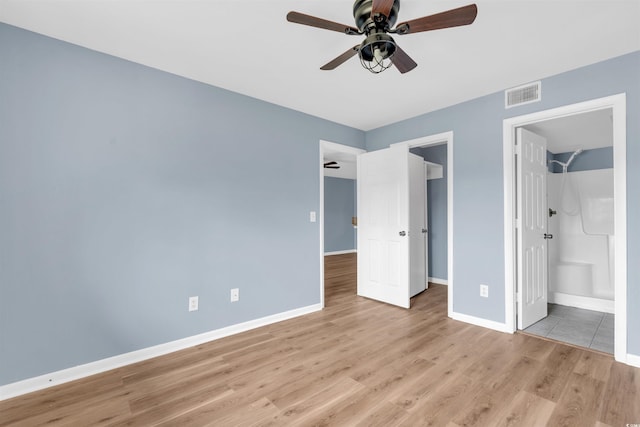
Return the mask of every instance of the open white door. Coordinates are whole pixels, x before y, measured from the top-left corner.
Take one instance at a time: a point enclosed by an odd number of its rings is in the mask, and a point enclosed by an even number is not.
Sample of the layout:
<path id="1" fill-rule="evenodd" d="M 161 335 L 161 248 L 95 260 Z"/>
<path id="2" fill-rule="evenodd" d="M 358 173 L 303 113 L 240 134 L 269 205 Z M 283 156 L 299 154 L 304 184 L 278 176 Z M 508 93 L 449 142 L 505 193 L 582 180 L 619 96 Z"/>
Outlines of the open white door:
<path id="1" fill-rule="evenodd" d="M 409 272 L 409 239 L 407 235 L 409 223 L 409 154 L 406 147 L 391 147 L 386 149 L 358 155 L 357 173 L 358 239 L 357 267 L 358 271 L 357 288 L 358 295 L 406 308 L 410 307 Z"/>
<path id="2" fill-rule="evenodd" d="M 427 281 L 426 234 L 427 230 L 426 223 L 426 164 L 423 158 L 415 154 L 409 153 L 409 229 L 408 233 L 409 243 L 410 277 L 410 298 L 425 290 Z"/>
<path id="3" fill-rule="evenodd" d="M 546 139 L 522 128 L 517 128 L 517 169 L 518 173 L 517 204 L 517 216 L 518 220 L 517 237 L 520 244 L 517 250 L 517 270 L 518 288 L 517 295 L 518 329 L 524 329 L 547 316 L 547 302 L 548 298 L 547 287 L 547 208 L 546 185 L 547 170 L 546 151 L 547 144 Z"/>

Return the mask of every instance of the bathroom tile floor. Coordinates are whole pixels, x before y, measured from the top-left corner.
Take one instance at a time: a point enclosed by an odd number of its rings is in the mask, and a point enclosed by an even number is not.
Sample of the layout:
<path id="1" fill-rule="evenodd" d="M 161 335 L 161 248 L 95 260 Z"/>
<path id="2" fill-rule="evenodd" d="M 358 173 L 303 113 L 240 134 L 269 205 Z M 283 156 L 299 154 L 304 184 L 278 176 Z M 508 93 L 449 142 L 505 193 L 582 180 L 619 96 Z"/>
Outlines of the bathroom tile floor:
<path id="1" fill-rule="evenodd" d="M 612 354 L 614 350 L 614 314 L 605 313 L 554 304 L 548 304 L 548 316 L 525 329 L 525 332 L 576 345 Z"/>

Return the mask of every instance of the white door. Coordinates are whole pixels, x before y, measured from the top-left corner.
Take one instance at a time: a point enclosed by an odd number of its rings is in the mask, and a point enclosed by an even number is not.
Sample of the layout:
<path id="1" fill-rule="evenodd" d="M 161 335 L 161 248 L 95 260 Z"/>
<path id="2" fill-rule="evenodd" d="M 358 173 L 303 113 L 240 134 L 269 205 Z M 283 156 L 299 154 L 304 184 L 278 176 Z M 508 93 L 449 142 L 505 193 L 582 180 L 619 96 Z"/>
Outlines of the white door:
<path id="1" fill-rule="evenodd" d="M 518 178 L 517 214 L 518 222 L 517 237 L 520 244 L 518 248 L 517 264 L 518 291 L 517 295 L 518 315 L 518 329 L 524 329 L 547 316 L 547 209 L 546 186 L 547 169 L 546 150 L 547 144 L 546 139 L 522 128 L 517 128 L 517 164 Z"/>
<path id="2" fill-rule="evenodd" d="M 406 147 L 390 147 L 390 148 L 359 155 L 357 162 L 357 196 L 358 200 L 357 267 L 358 271 L 357 288 L 358 295 L 406 308 L 410 307 L 409 284 L 409 239 L 407 235 L 409 224 L 409 154 Z"/>
<path id="3" fill-rule="evenodd" d="M 426 289 L 426 270 L 427 272 L 426 248 L 426 164 L 423 158 L 414 154 L 409 153 L 409 232 L 408 230 L 409 244 L 410 274 L 410 297 L 414 296 Z"/>

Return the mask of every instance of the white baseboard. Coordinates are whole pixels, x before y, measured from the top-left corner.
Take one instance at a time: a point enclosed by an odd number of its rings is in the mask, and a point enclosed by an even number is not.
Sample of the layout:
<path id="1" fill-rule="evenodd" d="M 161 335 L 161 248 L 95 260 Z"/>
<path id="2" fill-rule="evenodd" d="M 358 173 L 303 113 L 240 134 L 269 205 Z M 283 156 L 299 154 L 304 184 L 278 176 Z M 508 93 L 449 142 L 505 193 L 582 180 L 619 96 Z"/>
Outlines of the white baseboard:
<path id="1" fill-rule="evenodd" d="M 452 319 L 494 330 L 501 332 L 510 333 L 514 332 L 512 329 L 508 328 L 506 324 L 498 322 L 488 320 L 460 313 L 452 312 L 450 316 Z"/>
<path id="2" fill-rule="evenodd" d="M 447 279 L 441 279 L 432 277 L 428 277 L 428 281 L 435 284 L 444 285 L 448 285 L 448 283 Z"/>
<path id="3" fill-rule="evenodd" d="M 174 341 L 115 356 L 66 369 L 5 385 L 0 386 L 0 401 L 28 393 L 100 373 L 120 367 L 177 351 L 274 323 L 322 310 L 322 304 L 315 304 L 309 306 L 296 309 L 249 321 L 200 334 Z"/>
<path id="4" fill-rule="evenodd" d="M 549 292 L 548 297 L 549 302 L 551 303 L 585 309 L 608 313 L 615 313 L 615 304 L 614 300 L 610 300 L 563 293 L 557 292 Z"/>
<path id="5" fill-rule="evenodd" d="M 639 355 L 627 354 L 626 360 L 626 364 L 628 364 L 628 365 L 640 368 L 640 357 Z"/>
<path id="6" fill-rule="evenodd" d="M 324 254 L 325 256 L 338 255 L 352 253 L 356 253 L 357 251 L 356 249 L 352 249 L 350 250 L 345 250 L 337 251 L 325 252 Z"/>

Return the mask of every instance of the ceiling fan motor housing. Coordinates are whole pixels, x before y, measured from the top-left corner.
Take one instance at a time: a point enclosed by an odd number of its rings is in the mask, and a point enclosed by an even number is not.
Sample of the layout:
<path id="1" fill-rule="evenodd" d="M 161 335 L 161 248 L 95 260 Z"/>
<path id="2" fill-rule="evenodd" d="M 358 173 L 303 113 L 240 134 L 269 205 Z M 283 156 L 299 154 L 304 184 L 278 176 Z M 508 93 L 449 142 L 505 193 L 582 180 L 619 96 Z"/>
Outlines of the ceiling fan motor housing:
<path id="1" fill-rule="evenodd" d="M 372 10 L 373 0 L 355 0 L 353 8 L 353 13 L 357 28 L 363 33 L 368 34 L 374 29 L 385 31 L 391 28 L 396 22 L 400 6 L 399 0 L 394 0 L 394 2 L 388 17 L 380 16 L 372 16 Z"/>
<path id="2" fill-rule="evenodd" d="M 365 61 L 374 61 L 376 54 L 375 50 L 379 50 L 377 54 L 383 59 L 389 58 L 395 53 L 396 45 L 392 37 L 383 32 L 372 32 L 362 43 L 359 50 L 361 59 Z"/>

